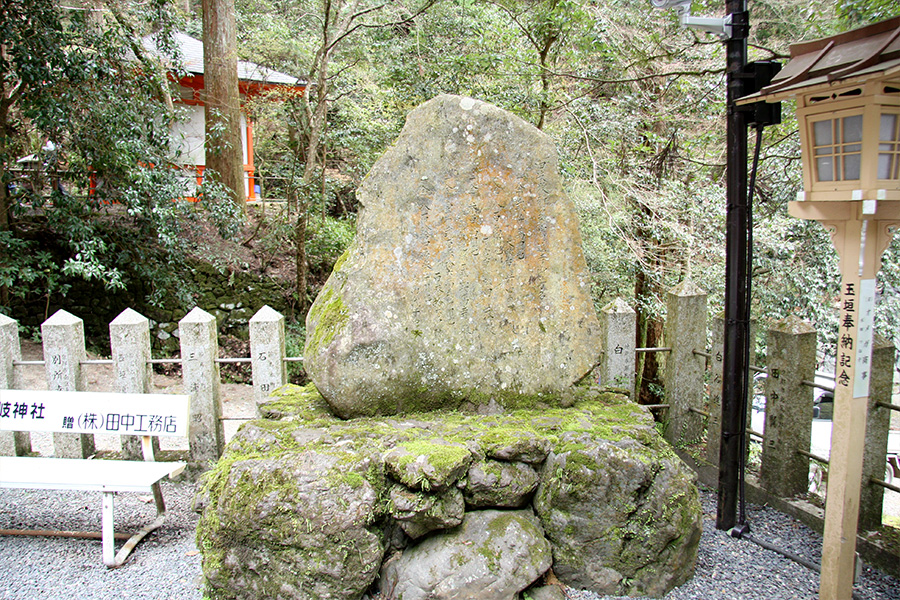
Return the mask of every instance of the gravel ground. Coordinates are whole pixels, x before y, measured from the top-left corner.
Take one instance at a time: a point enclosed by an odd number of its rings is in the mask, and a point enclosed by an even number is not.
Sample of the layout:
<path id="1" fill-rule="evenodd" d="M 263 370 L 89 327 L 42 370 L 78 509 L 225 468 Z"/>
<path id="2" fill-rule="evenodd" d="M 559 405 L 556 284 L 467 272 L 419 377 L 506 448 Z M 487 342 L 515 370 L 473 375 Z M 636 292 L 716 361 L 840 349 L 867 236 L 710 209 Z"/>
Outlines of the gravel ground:
<path id="1" fill-rule="evenodd" d="M 0 537 L 0 599 L 19 600 L 51 599 L 106 600 L 124 598 L 163 600 L 201 600 L 200 557 L 194 542 L 195 515 L 190 509 L 194 485 L 163 483 L 163 491 L 169 509 L 166 524 L 143 541 L 123 568 L 109 570 L 101 564 L 100 541 L 63 538 Z M 746 540 L 736 540 L 715 528 L 715 493 L 703 492 L 704 527 L 696 573 L 692 580 L 666 595 L 665 600 L 718 599 L 800 600 L 817 598 L 818 576 L 806 568 Z M 99 530 L 100 493 L 4 490 L 0 490 L 0 528 L 34 528 L 80 530 Z M 750 506 L 747 512 L 753 535 L 815 562 L 820 559 L 821 537 L 793 519 L 766 507 Z M 155 512 L 151 498 L 138 494 L 119 494 L 116 506 L 117 531 L 132 531 L 151 519 Z M 866 567 L 856 590 L 859 598 L 875 600 L 900 600 L 900 582 Z M 567 594 L 571 600 L 612 600 L 607 597 L 569 589 Z"/>

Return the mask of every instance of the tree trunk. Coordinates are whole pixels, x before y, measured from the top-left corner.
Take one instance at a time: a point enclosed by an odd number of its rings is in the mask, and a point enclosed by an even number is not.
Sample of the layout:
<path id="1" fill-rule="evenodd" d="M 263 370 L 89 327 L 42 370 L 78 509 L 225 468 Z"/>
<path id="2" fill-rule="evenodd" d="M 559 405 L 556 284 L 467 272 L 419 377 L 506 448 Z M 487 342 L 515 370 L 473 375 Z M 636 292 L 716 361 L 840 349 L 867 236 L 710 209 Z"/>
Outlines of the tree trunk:
<path id="1" fill-rule="evenodd" d="M 232 201 L 244 212 L 245 207 L 243 160 L 243 151 L 240 128 L 240 102 L 237 73 L 236 26 L 233 0 L 202 0 L 203 22 L 205 87 L 204 93 L 206 144 L 206 172 L 230 191 Z"/>
<path id="2" fill-rule="evenodd" d="M 297 214 L 296 223 L 294 232 L 295 236 L 295 261 L 296 277 L 297 281 L 296 288 L 298 307 L 301 314 L 305 314 L 309 304 L 307 293 L 308 281 L 307 254 L 305 245 L 308 227 L 309 214 L 307 208 L 307 203 L 304 199 L 300 204 L 302 208 Z"/>
<path id="3" fill-rule="evenodd" d="M 660 293 L 655 287 L 643 271 L 638 271 L 635 281 L 635 295 L 639 308 L 637 312 L 636 347 L 659 347 L 662 341 L 663 323 L 652 315 L 642 306 L 646 306 L 650 300 Z M 654 404 L 659 403 L 659 398 L 651 386 L 660 385 L 660 365 L 657 353 L 642 352 L 636 355 L 636 371 L 637 375 L 635 392 L 637 400 L 640 404 Z"/>
<path id="4" fill-rule="evenodd" d="M 15 90 L 7 90 L 6 81 L 1 81 L 0 86 L 0 129 L 0 162 L 3 171 L 0 175 L 0 232 L 10 231 L 12 223 L 12 203 L 8 193 L 8 181 L 11 176 L 6 170 L 7 165 L 11 163 L 11 158 L 7 156 L 8 148 L 7 142 L 10 138 L 11 130 L 9 119 L 10 108 L 14 100 Z M 9 290 L 7 286 L 0 284 L 0 306 L 9 306 Z M 5 254 L 0 246 L 0 259 L 4 264 L 8 264 Z M 0 48 L 0 52 L 5 51 Z"/>
<path id="5" fill-rule="evenodd" d="M 636 329 L 636 347 L 660 347 L 663 339 L 664 324 L 649 308 L 663 296 L 663 291 L 654 272 L 661 272 L 661 248 L 647 223 L 653 222 L 653 210 L 639 201 L 632 201 L 633 219 L 636 219 L 635 236 L 642 249 L 643 264 L 639 265 L 635 278 L 635 299 L 638 307 Z M 655 404 L 661 400 L 652 388 L 661 385 L 659 354 L 643 352 L 636 356 L 636 386 L 635 393 L 637 401 L 642 404 Z"/>
<path id="6" fill-rule="evenodd" d="M 306 247 L 305 249 L 308 221 L 308 201 L 303 188 L 302 179 L 300 185 L 292 174 L 287 187 L 287 193 L 288 209 L 291 214 L 296 214 L 294 230 L 295 260 L 295 293 L 297 301 L 296 309 L 298 313 L 305 314 L 308 305 L 306 292 L 308 276 Z M 299 153 L 300 133 L 296 127 L 290 126 L 289 131 L 289 145 L 295 151 Z"/>
<path id="7" fill-rule="evenodd" d="M 305 312 L 307 305 L 307 285 L 308 275 L 307 258 L 305 245 L 309 221 L 309 198 L 304 196 L 310 193 L 314 188 L 320 153 L 321 140 L 326 125 L 328 85 L 328 69 L 331 56 L 329 23 L 326 17 L 323 32 L 323 43 L 315 62 L 313 71 L 316 81 L 314 107 L 310 107 L 309 102 L 305 105 L 307 110 L 306 119 L 309 128 L 306 147 L 304 153 L 305 163 L 300 196 L 297 200 L 298 212 L 295 230 L 295 248 L 296 290 L 300 310 Z"/>
<path id="8" fill-rule="evenodd" d="M 551 36 L 546 39 L 543 47 L 539 49 L 539 58 L 541 89 L 541 95 L 539 105 L 539 120 L 537 126 L 538 130 L 542 130 L 548 113 L 550 108 L 549 95 L 550 97 L 550 84 L 548 58 L 550 50 L 558 38 L 555 36 Z"/>

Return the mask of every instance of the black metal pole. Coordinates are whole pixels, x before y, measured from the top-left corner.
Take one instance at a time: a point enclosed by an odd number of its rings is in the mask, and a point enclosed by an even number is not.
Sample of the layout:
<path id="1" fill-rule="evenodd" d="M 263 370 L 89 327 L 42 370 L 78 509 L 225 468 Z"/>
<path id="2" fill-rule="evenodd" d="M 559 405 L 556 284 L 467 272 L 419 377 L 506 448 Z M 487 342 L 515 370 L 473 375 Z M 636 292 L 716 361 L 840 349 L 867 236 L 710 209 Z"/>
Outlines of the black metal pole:
<path id="1" fill-rule="evenodd" d="M 750 279 L 747 266 L 748 246 L 747 167 L 747 117 L 735 106 L 735 101 L 745 94 L 745 68 L 747 61 L 747 38 L 749 31 L 749 17 L 746 7 L 746 0 L 726 0 L 726 11 L 732 18 L 732 36 L 726 41 L 727 79 L 727 153 L 726 273 L 721 442 L 720 448 L 717 529 L 730 529 L 734 527 L 738 496 L 740 466 L 745 449 L 746 409 L 749 369 L 749 304 L 746 291 Z"/>

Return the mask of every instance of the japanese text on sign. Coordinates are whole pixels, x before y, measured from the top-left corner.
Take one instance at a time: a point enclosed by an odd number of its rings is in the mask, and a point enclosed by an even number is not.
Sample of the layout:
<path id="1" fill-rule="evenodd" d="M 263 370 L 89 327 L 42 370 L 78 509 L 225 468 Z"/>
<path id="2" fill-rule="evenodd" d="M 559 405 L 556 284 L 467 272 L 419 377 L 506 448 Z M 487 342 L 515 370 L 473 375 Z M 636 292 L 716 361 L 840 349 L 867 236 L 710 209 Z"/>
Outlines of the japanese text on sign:
<path id="1" fill-rule="evenodd" d="M 11 431 L 65 431 L 75 433 L 96 433 L 165 436 L 187 436 L 189 419 L 189 398 L 182 395 L 94 393 L 90 392 L 4 390 L 0 390 L 0 430 Z"/>
<path id="2" fill-rule="evenodd" d="M 176 433 L 176 418 L 170 415 L 117 413 L 101 414 L 88 412 L 76 416 L 64 415 L 61 427 L 65 429 L 75 429 L 76 422 L 79 430 L 101 432 L 128 433 L 137 434 Z"/>
<path id="3" fill-rule="evenodd" d="M 37 403 L 17 402 L 0 402 L 0 418 L 27 419 L 43 419 L 44 403 Z"/>
<path id="4" fill-rule="evenodd" d="M 853 398 L 867 397 L 869 392 L 869 381 L 871 366 L 871 357 L 874 328 L 875 279 L 861 280 L 858 287 L 852 282 L 843 284 L 842 315 L 839 324 L 836 384 L 850 388 L 852 378 Z"/>
<path id="5" fill-rule="evenodd" d="M 854 379 L 853 397 L 857 398 L 869 396 L 869 382 L 871 367 L 871 360 L 874 331 L 875 283 L 875 278 L 860 281 L 860 291 L 858 305 L 858 326 L 856 356 L 856 367 Z"/>

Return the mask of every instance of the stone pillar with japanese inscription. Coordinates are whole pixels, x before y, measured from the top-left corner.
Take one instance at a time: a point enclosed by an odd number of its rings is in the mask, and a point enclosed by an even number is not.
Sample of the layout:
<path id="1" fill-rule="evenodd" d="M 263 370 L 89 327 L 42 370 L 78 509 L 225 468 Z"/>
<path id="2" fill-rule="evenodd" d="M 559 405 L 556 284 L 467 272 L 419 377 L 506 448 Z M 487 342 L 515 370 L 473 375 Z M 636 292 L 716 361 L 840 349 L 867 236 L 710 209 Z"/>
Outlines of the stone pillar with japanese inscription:
<path id="1" fill-rule="evenodd" d="M 708 409 L 710 416 L 707 423 L 707 462 L 713 465 L 718 465 L 720 457 L 721 437 L 723 385 L 724 343 L 724 331 L 725 327 L 723 314 L 719 314 L 712 321 L 711 331 L 712 337 L 710 367 L 711 371 L 708 400 Z"/>
<path id="2" fill-rule="evenodd" d="M 665 344 L 672 349 L 666 358 L 664 373 L 665 398 L 670 407 L 665 436 L 670 443 L 680 446 L 693 443 L 702 437 L 704 430 L 704 418 L 695 411 L 703 409 L 705 358 L 694 351 L 705 352 L 706 346 L 707 312 L 707 294 L 687 278 L 667 294 L 667 314 L 665 330 Z"/>
<path id="3" fill-rule="evenodd" d="M 115 367 L 116 383 L 115 390 L 122 393 L 134 393 L 145 394 L 151 392 L 151 368 L 149 362 L 151 355 L 149 320 L 132 309 L 128 308 L 109 324 L 112 357 Z M 122 436 L 122 448 L 124 457 L 128 459 L 142 459 L 142 452 L 140 438 L 136 436 Z M 158 449 L 158 440 L 155 436 L 152 441 L 154 445 L 154 451 Z"/>
<path id="4" fill-rule="evenodd" d="M 636 313 L 622 298 L 617 298 L 600 310 L 600 338 L 604 352 L 601 357 L 599 383 L 603 387 L 626 390 L 634 398 L 635 374 Z"/>
<path id="5" fill-rule="evenodd" d="M 287 372 L 284 360 L 285 354 L 285 317 L 268 306 L 264 306 L 249 320 L 250 344 L 254 398 L 257 404 L 267 398 L 271 392 L 287 383 Z"/>
<path id="6" fill-rule="evenodd" d="M 883 514 L 884 488 L 871 483 L 871 479 L 884 480 L 890 427 L 890 409 L 878 406 L 879 402 L 890 404 L 892 399 L 893 378 L 896 350 L 892 342 L 876 333 L 873 343 L 871 377 L 868 407 L 859 518 L 859 529 L 870 531 L 878 529 L 882 524 Z"/>
<path id="7" fill-rule="evenodd" d="M 217 331 L 215 317 L 196 306 L 179 323 L 183 376 L 185 390 L 191 396 L 189 441 L 190 449 L 190 462 L 204 468 L 211 466 L 221 455 L 224 448 L 224 432 L 221 417 L 219 365 L 216 361 L 218 354 Z"/>
<path id="8" fill-rule="evenodd" d="M 710 380 L 708 400 L 708 411 L 710 415 L 707 425 L 707 462 L 713 465 L 718 465 L 720 457 L 723 389 L 724 373 L 724 334 L 725 326 L 724 315 L 720 314 L 713 319 L 710 332 L 712 336 L 711 355 L 709 364 L 710 368 Z M 748 386 L 746 422 L 749 431 L 753 412 L 754 382 L 754 376 L 748 379 Z M 749 336 L 751 345 L 749 355 L 751 363 L 755 363 L 756 357 L 755 344 L 757 329 L 757 321 L 753 318 L 750 323 Z M 745 453 L 749 447 L 750 435 L 748 432 L 745 441 Z"/>
<path id="9" fill-rule="evenodd" d="M 41 325 L 46 375 L 49 389 L 56 391 L 81 391 L 85 390 L 82 362 L 86 360 L 83 320 L 63 310 L 59 310 Z M 53 433 L 54 455 L 61 458 L 87 458 L 94 453 L 94 435 L 84 434 Z M 80 423 L 96 423 L 99 430 L 99 423 L 97 415 L 71 415 Z"/>
<path id="10" fill-rule="evenodd" d="M 796 451 L 809 452 L 810 446 L 814 399 L 813 388 L 803 384 L 803 380 L 814 381 L 816 361 L 816 330 L 808 323 L 795 316 L 790 316 L 773 325 L 768 331 L 767 350 L 766 407 L 764 439 L 760 470 L 760 485 L 770 493 L 784 498 L 807 493 L 809 482 L 809 459 Z"/>
<path id="11" fill-rule="evenodd" d="M 0 389 L 16 389 L 15 378 L 15 361 L 21 360 L 21 349 L 18 328 L 18 322 L 0 313 Z M 26 432 L 5 432 L 0 432 L 0 456 L 23 456 L 31 452 L 30 434 Z M 11 407 L 0 405 L 0 413 L 11 410 Z"/>

